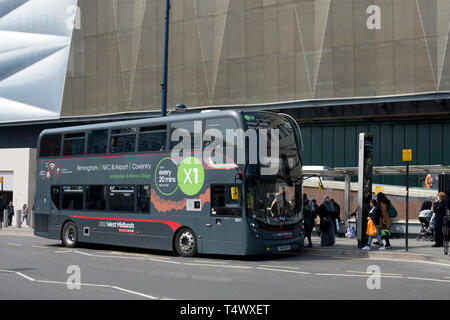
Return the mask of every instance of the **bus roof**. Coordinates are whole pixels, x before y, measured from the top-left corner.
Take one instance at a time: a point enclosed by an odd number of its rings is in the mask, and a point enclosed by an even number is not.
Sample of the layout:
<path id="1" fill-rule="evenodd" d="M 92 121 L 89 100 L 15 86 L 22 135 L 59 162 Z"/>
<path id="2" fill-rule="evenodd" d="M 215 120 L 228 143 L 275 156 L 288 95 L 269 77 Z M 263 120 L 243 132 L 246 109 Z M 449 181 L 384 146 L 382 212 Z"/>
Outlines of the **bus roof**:
<path id="1" fill-rule="evenodd" d="M 212 111 L 196 113 L 174 113 L 164 117 L 147 118 L 136 120 L 130 120 L 111 122 L 95 124 L 65 127 L 46 129 L 40 133 L 40 137 L 46 134 L 54 134 L 78 131 L 87 130 L 117 128 L 130 126 L 155 125 L 167 124 L 178 121 L 200 120 L 204 120 L 222 117 L 229 117 L 234 118 L 240 124 L 240 111 L 230 110 L 212 110 Z"/>

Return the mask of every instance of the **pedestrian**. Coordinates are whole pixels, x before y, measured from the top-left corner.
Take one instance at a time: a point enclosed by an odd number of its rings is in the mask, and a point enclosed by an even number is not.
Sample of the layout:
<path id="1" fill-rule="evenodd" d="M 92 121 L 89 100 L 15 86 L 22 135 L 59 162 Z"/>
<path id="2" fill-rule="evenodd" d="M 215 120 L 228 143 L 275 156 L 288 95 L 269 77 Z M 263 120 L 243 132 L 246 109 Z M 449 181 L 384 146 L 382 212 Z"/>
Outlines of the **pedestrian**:
<path id="1" fill-rule="evenodd" d="M 318 217 L 318 209 L 319 207 L 317 203 L 316 199 L 312 198 L 310 202 L 312 211 L 315 217 L 314 221 L 314 225 L 315 229 L 319 236 L 320 238 L 320 217 Z"/>
<path id="2" fill-rule="evenodd" d="M 26 222 L 27 227 L 28 225 L 28 209 L 26 204 L 24 204 L 22 210 L 22 216 L 21 225 L 24 221 L 25 220 Z"/>
<path id="3" fill-rule="evenodd" d="M 12 218 L 14 215 L 14 209 L 13 202 L 10 202 L 8 206 L 7 205 L 8 219 L 8 226 L 11 226 L 12 224 Z"/>
<path id="4" fill-rule="evenodd" d="M 446 213 L 447 205 L 446 194 L 443 192 L 439 192 L 436 199 L 433 203 L 431 211 L 435 214 L 435 232 L 434 237 L 435 243 L 432 247 L 443 247 L 443 235 L 444 217 Z"/>
<path id="5" fill-rule="evenodd" d="M 318 210 L 318 214 L 320 218 L 321 243 L 321 247 L 327 246 L 331 246 L 335 244 L 335 232 L 334 221 L 333 217 L 335 209 L 333 204 L 328 196 L 324 196 L 323 201 L 321 205 Z"/>
<path id="6" fill-rule="evenodd" d="M 379 221 L 379 228 L 381 236 L 381 238 L 385 239 L 386 243 L 384 247 L 385 249 L 389 249 L 391 248 L 390 241 L 390 229 L 391 219 L 389 213 L 389 209 L 391 205 L 390 201 L 384 193 L 380 192 L 377 195 L 377 202 L 381 211 L 381 213 Z"/>
<path id="7" fill-rule="evenodd" d="M 312 231 L 314 227 L 315 223 L 316 214 L 313 210 L 312 205 L 312 201 L 309 201 L 306 194 L 303 194 L 303 209 L 304 217 L 305 231 L 305 235 L 308 240 L 309 243 L 307 247 L 310 248 L 314 245 L 312 245 L 311 237 Z"/>
<path id="8" fill-rule="evenodd" d="M 376 228 L 376 233 L 377 231 L 376 237 L 380 246 L 379 250 L 384 250 L 385 248 L 382 241 L 379 231 L 379 226 L 381 214 L 381 210 L 378 208 L 378 204 L 376 200 L 372 199 L 370 203 L 371 209 L 371 210 L 368 215 L 368 220 L 371 218 Z M 373 237 L 374 236 L 369 236 L 367 245 L 361 249 L 367 251 L 371 250 L 371 245 Z"/>
<path id="9" fill-rule="evenodd" d="M 333 221 L 335 224 L 335 233 L 338 233 L 338 229 L 340 221 L 341 221 L 340 216 L 340 207 L 338 203 L 333 199 L 329 200 L 331 201 L 335 209 L 334 212 L 332 219 L 333 217 Z"/>

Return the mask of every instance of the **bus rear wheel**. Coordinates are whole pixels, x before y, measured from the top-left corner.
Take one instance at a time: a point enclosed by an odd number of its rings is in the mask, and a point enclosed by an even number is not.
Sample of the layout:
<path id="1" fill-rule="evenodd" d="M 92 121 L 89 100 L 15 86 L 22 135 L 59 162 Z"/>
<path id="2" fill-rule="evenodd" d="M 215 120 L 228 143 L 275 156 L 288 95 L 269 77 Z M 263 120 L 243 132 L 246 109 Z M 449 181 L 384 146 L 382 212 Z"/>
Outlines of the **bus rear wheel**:
<path id="1" fill-rule="evenodd" d="M 73 222 L 69 222 L 64 225 L 62 232 L 62 241 L 64 246 L 66 247 L 73 248 L 77 245 L 78 241 L 78 234 L 76 226 Z"/>
<path id="2" fill-rule="evenodd" d="M 187 228 L 182 228 L 184 229 L 179 230 L 176 236 L 175 241 L 175 249 L 177 253 L 181 256 L 186 257 L 191 257 L 195 255 L 197 251 L 197 243 L 195 234 L 191 229 Z"/>

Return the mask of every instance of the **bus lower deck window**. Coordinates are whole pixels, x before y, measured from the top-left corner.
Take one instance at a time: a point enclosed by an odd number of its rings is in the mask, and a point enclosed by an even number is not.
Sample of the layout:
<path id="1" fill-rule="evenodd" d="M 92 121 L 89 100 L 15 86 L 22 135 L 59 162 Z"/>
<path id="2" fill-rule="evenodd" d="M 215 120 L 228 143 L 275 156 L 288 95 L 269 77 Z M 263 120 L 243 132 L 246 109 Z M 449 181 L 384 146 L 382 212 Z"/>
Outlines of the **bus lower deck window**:
<path id="1" fill-rule="evenodd" d="M 114 211 L 134 212 L 134 198 L 135 186 L 110 186 L 109 195 L 109 210 Z"/>

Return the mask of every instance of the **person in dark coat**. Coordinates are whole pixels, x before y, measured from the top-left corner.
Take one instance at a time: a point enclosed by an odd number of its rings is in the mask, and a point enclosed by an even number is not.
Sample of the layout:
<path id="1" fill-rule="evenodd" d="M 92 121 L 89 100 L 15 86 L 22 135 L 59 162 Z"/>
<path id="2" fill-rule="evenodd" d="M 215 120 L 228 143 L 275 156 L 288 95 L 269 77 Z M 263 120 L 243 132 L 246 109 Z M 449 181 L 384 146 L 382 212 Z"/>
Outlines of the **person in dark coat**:
<path id="1" fill-rule="evenodd" d="M 303 193 L 303 209 L 304 217 L 305 231 L 305 235 L 308 240 L 309 243 L 307 247 L 309 248 L 312 247 L 311 235 L 312 233 L 313 227 L 314 229 L 316 215 L 312 207 L 312 202 L 308 200 L 307 195 Z"/>
<path id="2" fill-rule="evenodd" d="M 11 226 L 12 224 L 12 218 L 14 215 L 14 209 L 13 202 L 9 202 L 11 203 L 7 206 L 8 216 L 8 226 Z"/>
<path id="3" fill-rule="evenodd" d="M 333 199 L 330 200 L 334 207 L 335 208 L 334 213 L 332 218 L 335 226 L 335 233 L 338 233 L 338 224 L 336 224 L 336 219 L 339 223 L 341 221 L 340 216 L 340 205 Z"/>
<path id="4" fill-rule="evenodd" d="M 318 214 L 320 218 L 321 243 L 322 247 L 326 246 L 330 246 L 334 245 L 335 241 L 335 225 L 333 217 L 335 213 L 335 209 L 328 196 L 324 196 L 323 201 L 321 205 L 318 210 Z"/>
<path id="5" fill-rule="evenodd" d="M 442 247 L 443 245 L 443 235 L 444 217 L 446 213 L 447 205 L 446 194 L 443 192 L 439 192 L 437 196 L 437 198 L 433 204 L 431 211 L 434 212 L 435 216 L 435 244 L 431 247 Z"/>

